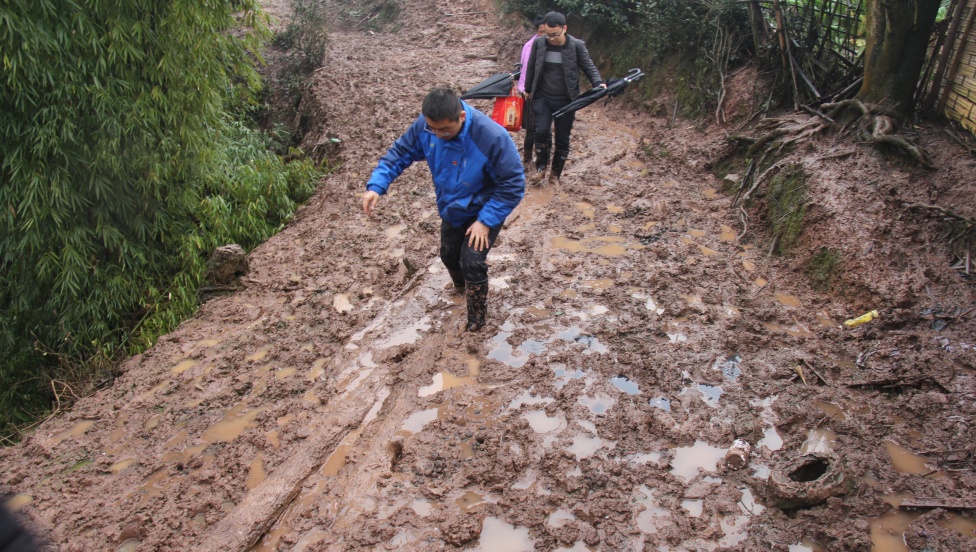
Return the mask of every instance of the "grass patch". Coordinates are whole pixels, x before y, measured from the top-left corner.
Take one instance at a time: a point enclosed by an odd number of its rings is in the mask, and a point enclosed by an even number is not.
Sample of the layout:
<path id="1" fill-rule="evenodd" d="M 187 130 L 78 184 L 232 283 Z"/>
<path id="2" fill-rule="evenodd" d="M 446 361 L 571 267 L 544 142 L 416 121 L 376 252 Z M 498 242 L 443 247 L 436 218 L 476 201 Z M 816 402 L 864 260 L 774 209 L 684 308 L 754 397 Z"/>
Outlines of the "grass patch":
<path id="1" fill-rule="evenodd" d="M 797 242 L 802 232 L 808 198 L 807 174 L 800 164 L 793 163 L 787 166 L 770 180 L 767 196 L 767 219 L 770 231 L 775 241 L 774 251 L 779 254 L 786 254 Z"/>
<path id="2" fill-rule="evenodd" d="M 830 289 L 842 270 L 842 258 L 839 251 L 826 247 L 821 247 L 819 251 L 811 257 L 808 262 L 806 271 L 808 276 L 812 281 L 815 288 L 822 291 Z"/>

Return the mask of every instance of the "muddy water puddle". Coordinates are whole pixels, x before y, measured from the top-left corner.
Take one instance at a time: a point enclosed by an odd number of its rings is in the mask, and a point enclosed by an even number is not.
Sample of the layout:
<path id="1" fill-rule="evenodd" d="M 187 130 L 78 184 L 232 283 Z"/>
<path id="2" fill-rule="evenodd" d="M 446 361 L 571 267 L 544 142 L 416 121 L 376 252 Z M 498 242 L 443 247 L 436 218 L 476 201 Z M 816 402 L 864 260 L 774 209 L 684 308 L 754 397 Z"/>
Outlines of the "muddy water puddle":
<path id="1" fill-rule="evenodd" d="M 515 526 L 495 517 L 488 517 L 484 520 L 479 540 L 479 546 L 473 550 L 480 552 L 530 552 L 536 549 L 534 541 L 529 537 L 529 529 Z"/>
<path id="2" fill-rule="evenodd" d="M 594 353 L 605 353 L 609 350 L 594 336 L 584 333 L 582 329 L 578 327 L 551 331 L 550 336 L 544 339 L 527 339 L 515 348 L 507 341 L 516 332 L 516 327 L 511 321 L 506 321 L 501 327 L 499 333 L 490 339 L 495 344 L 486 357 L 498 361 L 512 368 L 520 368 L 526 364 L 532 354 L 541 355 L 555 342 L 560 341 L 573 342 L 583 344 L 586 348 L 581 352 L 585 355 Z M 541 329 L 549 329 L 547 326 Z"/>
<path id="3" fill-rule="evenodd" d="M 671 473 L 676 476 L 688 481 L 698 476 L 700 470 L 706 473 L 713 473 L 717 470 L 719 461 L 725 456 L 726 452 L 725 448 L 714 447 L 702 441 L 696 441 L 694 445 L 683 447 L 676 447 L 674 457 L 671 462 Z"/>
<path id="4" fill-rule="evenodd" d="M 224 418 L 206 430 L 201 439 L 208 443 L 229 442 L 233 441 L 239 437 L 244 431 L 253 425 L 258 415 L 259 415 L 270 407 L 260 407 L 245 413 L 241 413 L 245 406 L 242 402 L 225 413 Z"/>
<path id="5" fill-rule="evenodd" d="M 626 238 L 619 236 L 602 236 L 583 238 L 579 240 L 574 239 L 563 236 L 556 236 L 551 238 L 551 245 L 554 249 L 566 251 L 570 253 L 591 253 L 597 255 L 611 257 L 617 257 L 625 255 L 628 249 L 640 249 L 644 246 L 638 246 L 631 244 L 627 244 Z"/>

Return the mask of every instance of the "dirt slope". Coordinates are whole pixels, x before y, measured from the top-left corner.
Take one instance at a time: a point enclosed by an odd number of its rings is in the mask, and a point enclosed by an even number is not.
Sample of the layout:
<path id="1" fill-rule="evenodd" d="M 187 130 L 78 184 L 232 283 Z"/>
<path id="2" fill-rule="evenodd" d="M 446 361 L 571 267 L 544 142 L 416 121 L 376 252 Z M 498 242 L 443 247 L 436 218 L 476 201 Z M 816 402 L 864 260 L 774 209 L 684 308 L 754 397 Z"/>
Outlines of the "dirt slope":
<path id="1" fill-rule="evenodd" d="M 975 169 L 935 130 L 922 133 L 944 170 L 923 173 L 860 146 L 824 140 L 795 155 L 816 174 L 811 191 L 811 223 L 793 257 L 767 257 L 755 212 L 744 236 L 741 216 L 708 168 L 726 152 L 723 129 L 697 129 L 614 105 L 580 111 L 562 187 L 532 187 L 491 254 L 490 325 L 478 335 L 458 332 L 464 310 L 436 256 L 437 217 L 427 167 L 415 166 L 397 181 L 370 220 L 361 214 L 358 197 L 376 160 L 417 114 L 421 98 L 434 83 L 463 89 L 508 66 L 516 39 L 485 16 L 445 15 L 489 11 L 489 1 L 403 2 L 398 34 L 335 28 L 325 66 L 315 76 L 321 141 L 339 137 L 341 164 L 288 228 L 252 253 L 244 291 L 206 303 L 198 315 L 126 365 L 115 385 L 77 403 L 73 410 L 44 424 L 21 445 L 0 451 L 0 484 L 15 506 L 56 549 L 67 550 L 617 550 L 868 550 L 976 550 L 976 521 L 943 509 L 899 513 L 894 507 L 908 497 L 976 497 L 973 459 L 976 363 L 973 283 L 950 266 L 941 221 L 902 209 L 901 202 L 937 203 L 973 215 Z M 824 244 L 844 252 L 847 263 L 834 295 L 813 290 L 802 266 Z M 751 464 L 740 471 L 725 470 L 719 461 L 736 437 L 752 443 Z M 839 327 L 842 319 L 878 308 L 882 318 L 852 331 Z M 788 466 L 800 453 L 815 451 L 826 459 L 796 474 Z M 793 473 L 783 497 L 770 495 L 767 480 Z M 783 509 L 806 495 L 813 506 Z"/>

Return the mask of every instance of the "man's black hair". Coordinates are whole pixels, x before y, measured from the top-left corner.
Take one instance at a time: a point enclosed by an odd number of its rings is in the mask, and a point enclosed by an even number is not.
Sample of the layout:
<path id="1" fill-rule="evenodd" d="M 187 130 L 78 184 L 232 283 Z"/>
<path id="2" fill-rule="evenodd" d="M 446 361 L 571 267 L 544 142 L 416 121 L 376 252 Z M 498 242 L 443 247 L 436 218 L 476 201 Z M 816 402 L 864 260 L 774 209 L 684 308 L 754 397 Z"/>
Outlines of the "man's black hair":
<path id="1" fill-rule="evenodd" d="M 544 17 L 544 24 L 550 27 L 559 27 L 566 26 L 566 19 L 564 15 L 560 13 L 556 12 L 548 12 Z"/>
<path id="2" fill-rule="evenodd" d="M 537 30 L 539 26 L 543 24 L 545 21 L 545 16 L 541 15 L 538 15 L 533 18 L 532 22 L 533 26 L 533 30 Z"/>
<path id="3" fill-rule="evenodd" d="M 452 90 L 447 88 L 433 88 L 427 95 L 423 101 L 422 108 L 422 114 L 429 119 L 433 121 L 441 121 L 448 120 L 452 122 L 458 121 L 463 110 L 463 107 L 460 100 Z"/>

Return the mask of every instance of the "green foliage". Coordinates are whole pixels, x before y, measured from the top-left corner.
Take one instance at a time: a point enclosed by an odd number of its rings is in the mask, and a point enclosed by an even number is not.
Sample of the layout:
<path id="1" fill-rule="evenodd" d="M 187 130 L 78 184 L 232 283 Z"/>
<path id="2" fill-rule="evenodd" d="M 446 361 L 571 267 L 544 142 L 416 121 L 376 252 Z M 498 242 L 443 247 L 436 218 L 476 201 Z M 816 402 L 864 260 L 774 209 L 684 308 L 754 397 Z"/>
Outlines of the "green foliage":
<path id="1" fill-rule="evenodd" d="M 291 20 L 284 30 L 276 34 L 273 41 L 275 46 L 288 52 L 284 62 L 278 72 L 279 79 L 287 77 L 302 80 L 313 71 L 321 66 L 324 58 L 328 38 L 326 30 L 327 24 L 325 9 L 317 0 L 293 0 Z"/>
<path id="2" fill-rule="evenodd" d="M 803 229 L 803 222 L 806 212 L 808 196 L 807 174 L 801 165 L 794 163 L 786 166 L 771 179 L 767 195 L 767 218 L 769 227 L 775 243 L 775 251 L 780 254 L 785 254 L 796 244 Z"/>
<path id="3" fill-rule="evenodd" d="M 813 282 L 815 288 L 822 290 L 828 290 L 838 276 L 842 268 L 842 258 L 839 251 L 826 247 L 821 247 L 819 251 L 810 258 L 807 267 L 807 273 Z"/>
<path id="4" fill-rule="evenodd" d="M 313 168 L 306 164 L 288 165 L 262 150 L 263 138 L 235 123 L 227 110 L 249 100 L 260 81 L 253 66 L 258 47 L 268 35 L 256 0 L 86 0 L 6 0 L 0 7 L 0 109 L 5 114 L 0 125 L 0 389 L 0 429 L 7 430 L 47 408 L 50 383 L 68 367 L 92 359 L 110 359 L 125 351 L 138 351 L 192 310 L 206 255 L 214 245 L 237 241 L 249 248 L 273 233 L 307 194 Z"/>

